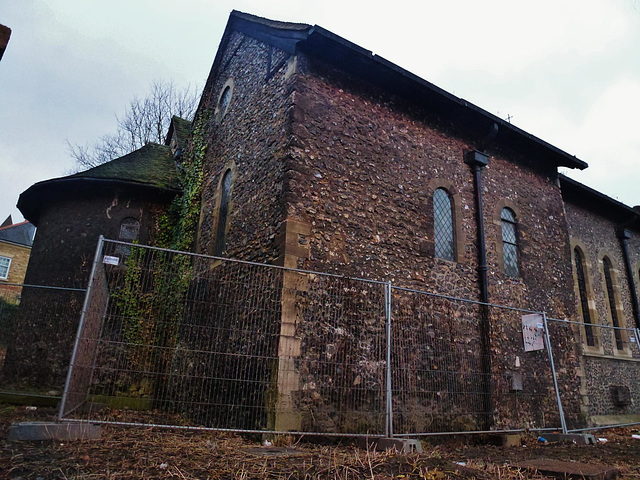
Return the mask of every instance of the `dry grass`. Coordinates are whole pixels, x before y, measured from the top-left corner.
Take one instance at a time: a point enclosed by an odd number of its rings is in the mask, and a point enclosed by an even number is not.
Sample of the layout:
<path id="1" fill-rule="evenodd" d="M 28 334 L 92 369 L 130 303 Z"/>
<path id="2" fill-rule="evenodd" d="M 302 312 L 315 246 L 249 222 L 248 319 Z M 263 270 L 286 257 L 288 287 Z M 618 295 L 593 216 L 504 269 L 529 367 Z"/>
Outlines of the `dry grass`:
<path id="1" fill-rule="evenodd" d="M 343 480 L 452 479 L 505 479 L 545 478 L 508 467 L 509 462 L 544 455 L 555 458 L 589 461 L 606 461 L 622 468 L 627 478 L 640 478 L 640 441 L 630 442 L 630 431 L 609 432 L 610 441 L 596 446 L 540 446 L 536 444 L 508 449 L 483 445 L 469 445 L 467 439 L 457 439 L 438 446 L 426 444 L 424 454 L 402 455 L 394 451 L 378 452 L 350 444 L 338 445 L 318 445 L 288 436 L 276 437 L 272 448 L 261 446 L 257 438 L 245 438 L 234 435 L 206 432 L 161 430 L 148 428 L 128 428 L 104 426 L 101 440 L 68 442 L 6 442 L 6 433 L 10 422 L 30 420 L 49 420 L 53 412 L 49 410 L 26 411 L 23 407 L 0 406 L 0 478 L 15 479 L 151 479 L 162 478 L 191 479 Z"/>

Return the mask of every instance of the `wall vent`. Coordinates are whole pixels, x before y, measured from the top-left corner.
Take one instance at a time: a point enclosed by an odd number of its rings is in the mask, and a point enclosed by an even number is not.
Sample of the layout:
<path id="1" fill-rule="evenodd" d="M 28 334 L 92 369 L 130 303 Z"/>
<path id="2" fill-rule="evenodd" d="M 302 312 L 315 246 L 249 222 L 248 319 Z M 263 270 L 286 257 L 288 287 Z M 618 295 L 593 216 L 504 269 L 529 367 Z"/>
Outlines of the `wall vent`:
<path id="1" fill-rule="evenodd" d="M 614 406 L 619 407 L 623 407 L 631 405 L 631 398 L 630 391 L 629 387 L 625 386 L 615 386 L 611 385 L 610 388 L 612 399 Z"/>

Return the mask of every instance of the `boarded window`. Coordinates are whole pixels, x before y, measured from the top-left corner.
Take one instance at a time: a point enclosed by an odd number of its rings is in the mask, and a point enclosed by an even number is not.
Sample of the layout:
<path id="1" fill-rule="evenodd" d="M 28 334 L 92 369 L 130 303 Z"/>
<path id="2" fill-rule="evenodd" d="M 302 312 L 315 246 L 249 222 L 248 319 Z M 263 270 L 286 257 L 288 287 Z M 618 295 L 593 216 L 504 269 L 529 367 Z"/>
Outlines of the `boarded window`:
<path id="1" fill-rule="evenodd" d="M 454 230 L 452 201 L 448 191 L 442 188 L 435 189 L 433 197 L 434 219 L 434 229 L 435 257 L 453 261 L 455 253 Z"/>
<path id="2" fill-rule="evenodd" d="M 125 242 L 132 243 L 137 242 L 140 228 L 140 223 L 136 218 L 129 217 L 122 220 L 119 233 L 118 240 Z M 118 245 L 116 249 L 117 252 L 126 257 L 131 254 L 131 247 L 127 245 Z"/>
<path id="3" fill-rule="evenodd" d="M 140 223 L 137 219 L 133 218 L 125 218 L 121 223 L 119 235 L 119 240 L 129 242 L 133 242 L 137 240 L 140 228 Z"/>

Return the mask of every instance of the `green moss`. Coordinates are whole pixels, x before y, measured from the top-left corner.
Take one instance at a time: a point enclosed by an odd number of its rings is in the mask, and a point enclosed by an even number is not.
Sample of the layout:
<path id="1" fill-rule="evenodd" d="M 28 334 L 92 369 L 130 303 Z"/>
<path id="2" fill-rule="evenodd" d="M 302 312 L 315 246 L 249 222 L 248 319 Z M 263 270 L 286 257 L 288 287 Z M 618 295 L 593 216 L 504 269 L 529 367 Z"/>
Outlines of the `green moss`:
<path id="1" fill-rule="evenodd" d="M 179 185 L 179 179 L 172 153 L 169 147 L 152 143 L 150 143 L 131 153 L 101 165 L 65 178 L 85 178 L 128 181 L 166 189 L 177 189 Z"/>

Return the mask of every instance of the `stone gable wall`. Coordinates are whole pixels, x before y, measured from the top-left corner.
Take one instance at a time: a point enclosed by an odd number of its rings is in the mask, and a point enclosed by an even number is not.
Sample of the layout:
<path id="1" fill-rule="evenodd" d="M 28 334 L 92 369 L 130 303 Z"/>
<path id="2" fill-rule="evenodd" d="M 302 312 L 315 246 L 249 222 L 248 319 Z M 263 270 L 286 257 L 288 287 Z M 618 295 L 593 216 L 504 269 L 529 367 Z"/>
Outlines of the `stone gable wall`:
<path id="1" fill-rule="evenodd" d="M 279 255 L 276 237 L 280 223 L 284 220 L 284 210 L 281 199 L 285 172 L 283 158 L 287 145 L 289 118 L 289 107 L 292 101 L 292 65 L 287 54 L 243 34 L 235 32 L 230 39 L 217 72 L 213 72 L 204 93 L 199 115 L 208 115 L 210 119 L 206 128 L 207 149 L 204 164 L 204 179 L 201 216 L 198 235 L 197 252 L 213 254 L 217 229 L 221 178 L 230 168 L 233 174 L 225 256 L 272 263 Z M 232 95 L 224 117 L 216 110 L 220 95 L 226 85 L 232 85 Z"/>

